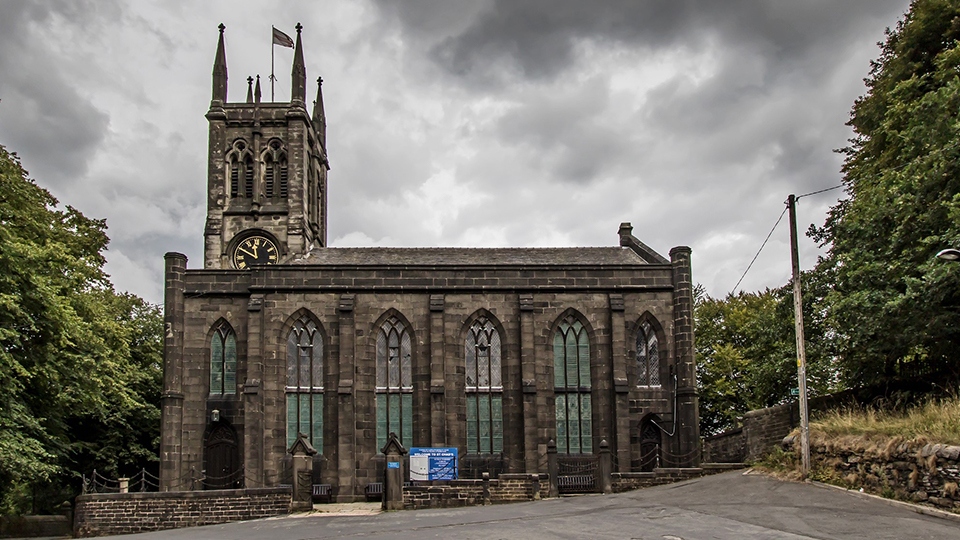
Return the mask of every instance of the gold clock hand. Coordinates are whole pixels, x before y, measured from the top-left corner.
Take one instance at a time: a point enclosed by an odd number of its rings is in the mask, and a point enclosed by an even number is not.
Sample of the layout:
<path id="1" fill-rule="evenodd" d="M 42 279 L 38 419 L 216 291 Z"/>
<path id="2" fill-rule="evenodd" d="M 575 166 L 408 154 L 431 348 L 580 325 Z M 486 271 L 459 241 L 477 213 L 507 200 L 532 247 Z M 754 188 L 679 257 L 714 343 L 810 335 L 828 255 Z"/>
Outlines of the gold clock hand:
<path id="1" fill-rule="evenodd" d="M 237 249 L 242 252 L 252 257 L 256 258 L 256 252 L 252 253 L 249 251 L 248 251 L 242 247 L 238 247 Z"/>

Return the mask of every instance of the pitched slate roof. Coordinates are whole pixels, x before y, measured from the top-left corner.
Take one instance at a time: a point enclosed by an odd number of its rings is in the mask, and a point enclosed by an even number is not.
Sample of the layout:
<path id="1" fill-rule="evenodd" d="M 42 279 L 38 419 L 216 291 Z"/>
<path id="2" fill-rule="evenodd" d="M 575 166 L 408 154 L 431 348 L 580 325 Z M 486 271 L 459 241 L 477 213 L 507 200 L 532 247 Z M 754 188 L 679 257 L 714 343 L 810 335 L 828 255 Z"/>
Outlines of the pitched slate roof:
<path id="1" fill-rule="evenodd" d="M 486 265 L 502 266 L 535 265 L 637 265 L 661 263 L 665 261 L 647 261 L 630 248 L 612 247 L 538 248 L 417 248 L 370 247 L 366 248 L 315 248 L 301 258 L 289 262 L 290 264 L 368 266 L 392 265 L 403 266 L 459 266 Z"/>

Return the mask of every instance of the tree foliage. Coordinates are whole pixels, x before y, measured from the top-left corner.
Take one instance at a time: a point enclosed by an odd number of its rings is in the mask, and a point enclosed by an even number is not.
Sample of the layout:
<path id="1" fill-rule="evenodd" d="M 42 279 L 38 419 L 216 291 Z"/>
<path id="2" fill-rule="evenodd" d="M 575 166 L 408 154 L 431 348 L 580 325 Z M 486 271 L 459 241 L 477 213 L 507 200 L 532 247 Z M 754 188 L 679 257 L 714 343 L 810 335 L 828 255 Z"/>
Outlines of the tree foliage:
<path id="1" fill-rule="evenodd" d="M 787 402 L 792 399 L 791 389 L 797 387 L 796 345 L 792 286 L 754 293 L 743 292 L 720 299 L 708 297 L 699 287 L 695 299 L 696 347 L 700 404 L 701 434 L 710 435 L 738 426 L 744 412 Z M 816 310 L 806 310 L 804 314 L 808 371 L 808 390 L 813 396 L 834 390 L 831 344 L 823 330 L 823 321 Z M 804 294 L 804 301 L 812 304 L 823 289 L 810 275 L 804 275 L 802 289 L 809 288 Z"/>
<path id="2" fill-rule="evenodd" d="M 72 207 L 59 208 L 57 199 L 29 179 L 16 156 L 0 145 L 0 361 L 0 496 L 0 511 L 13 512 L 42 509 L 58 504 L 76 483 L 81 466 L 96 464 L 109 470 L 155 458 L 155 429 L 159 388 L 161 321 L 159 310 L 132 295 L 116 295 L 103 268 L 107 240 L 105 221 L 88 218 Z"/>
<path id="3" fill-rule="evenodd" d="M 812 229 L 810 234 L 830 250 L 818 263 L 817 273 L 833 286 L 821 305 L 836 339 L 841 380 L 852 386 L 882 381 L 917 367 L 927 369 L 956 363 L 960 321 L 957 311 L 960 300 L 960 267 L 934 258 L 939 249 L 958 245 L 960 238 L 960 2 L 953 0 L 914 0 L 908 13 L 894 30 L 888 30 L 879 60 L 874 62 L 867 83 L 868 93 L 855 102 L 849 122 L 856 134 L 844 152 L 843 183 L 849 196 L 832 208 L 823 227 Z"/>

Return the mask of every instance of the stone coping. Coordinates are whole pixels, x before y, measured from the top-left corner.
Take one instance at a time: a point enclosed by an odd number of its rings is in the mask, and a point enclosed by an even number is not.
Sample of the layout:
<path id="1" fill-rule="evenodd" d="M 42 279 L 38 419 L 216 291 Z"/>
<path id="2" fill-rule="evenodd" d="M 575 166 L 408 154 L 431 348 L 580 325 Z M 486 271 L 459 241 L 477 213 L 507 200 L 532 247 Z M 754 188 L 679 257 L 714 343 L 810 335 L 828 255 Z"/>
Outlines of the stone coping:
<path id="1" fill-rule="evenodd" d="M 280 486 L 278 487 L 234 489 L 216 490 L 171 491 L 157 492 L 104 493 L 96 493 L 80 495 L 75 500 L 79 502 L 108 500 L 141 499 L 165 499 L 169 498 L 182 499 L 196 499 L 219 498 L 223 497 L 232 498 L 247 496 L 259 496 L 277 494 L 292 494 L 292 486 Z"/>
<path id="2" fill-rule="evenodd" d="M 701 467 L 705 470 L 733 470 L 746 468 L 748 466 L 744 463 L 703 463 Z"/>

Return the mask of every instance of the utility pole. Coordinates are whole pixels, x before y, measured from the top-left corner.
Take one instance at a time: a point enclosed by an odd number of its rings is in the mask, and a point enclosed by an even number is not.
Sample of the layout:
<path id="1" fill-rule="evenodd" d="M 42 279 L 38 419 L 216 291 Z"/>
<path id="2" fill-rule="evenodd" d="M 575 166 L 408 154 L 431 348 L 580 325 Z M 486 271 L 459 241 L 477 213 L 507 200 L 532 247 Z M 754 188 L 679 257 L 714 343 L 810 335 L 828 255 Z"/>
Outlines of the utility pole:
<path id="1" fill-rule="evenodd" d="M 800 416 L 802 459 L 802 479 L 807 479 L 810 469 L 810 455 L 808 409 L 806 381 L 806 369 L 805 346 L 802 311 L 802 301 L 797 233 L 796 208 L 796 196 L 792 193 L 788 198 L 787 203 L 789 210 L 791 249 L 795 318 L 795 328 L 797 352 L 798 378 L 800 405 Z"/>

